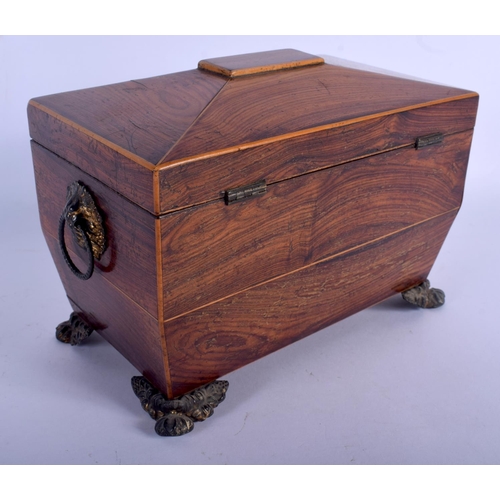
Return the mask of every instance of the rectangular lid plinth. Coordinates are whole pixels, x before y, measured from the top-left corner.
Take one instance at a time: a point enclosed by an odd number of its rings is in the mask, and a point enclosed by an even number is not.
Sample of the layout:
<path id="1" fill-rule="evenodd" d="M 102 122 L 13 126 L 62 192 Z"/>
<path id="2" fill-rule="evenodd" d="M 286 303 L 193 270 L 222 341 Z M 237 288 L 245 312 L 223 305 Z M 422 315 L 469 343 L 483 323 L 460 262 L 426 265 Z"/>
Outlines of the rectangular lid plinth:
<path id="1" fill-rule="evenodd" d="M 198 63 L 198 68 L 223 75 L 232 78 L 254 74 L 321 64 L 324 64 L 324 59 L 320 57 L 300 51 L 292 49 L 284 49 L 271 51 L 230 56 L 203 60 Z"/>

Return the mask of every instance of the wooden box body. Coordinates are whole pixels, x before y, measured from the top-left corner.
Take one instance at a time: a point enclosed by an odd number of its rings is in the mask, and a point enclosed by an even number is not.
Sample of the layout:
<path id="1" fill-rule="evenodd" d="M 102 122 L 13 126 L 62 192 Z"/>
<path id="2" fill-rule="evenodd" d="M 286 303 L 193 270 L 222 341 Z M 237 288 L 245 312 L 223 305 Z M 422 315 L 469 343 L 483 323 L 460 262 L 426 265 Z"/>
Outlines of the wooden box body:
<path id="1" fill-rule="evenodd" d="M 203 61 L 192 71 L 33 99 L 27 106 L 42 228 L 71 305 L 167 397 L 176 397 L 399 292 L 421 283 L 427 276 L 461 204 L 478 97 L 477 93 L 324 63 L 321 58 L 290 50 Z M 90 280 L 79 280 L 66 265 L 58 246 L 58 222 L 66 201 L 67 188 L 74 180 L 84 183 L 92 194 L 103 218 L 108 245 Z M 265 193 L 227 204 L 233 188 L 241 188 L 236 198 L 252 192 L 247 186 L 265 180 Z M 85 252 L 67 235 L 65 241 L 72 260 L 79 269 L 85 268 Z"/>

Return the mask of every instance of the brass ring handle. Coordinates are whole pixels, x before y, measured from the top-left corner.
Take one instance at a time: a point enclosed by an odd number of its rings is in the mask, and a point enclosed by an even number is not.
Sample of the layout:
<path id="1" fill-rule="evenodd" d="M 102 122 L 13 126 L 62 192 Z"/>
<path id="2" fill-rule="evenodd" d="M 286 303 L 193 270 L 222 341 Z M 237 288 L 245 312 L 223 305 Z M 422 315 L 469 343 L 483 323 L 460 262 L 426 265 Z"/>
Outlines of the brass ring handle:
<path id="1" fill-rule="evenodd" d="M 58 230 L 59 244 L 64 259 L 66 263 L 75 276 L 82 280 L 87 280 L 92 276 L 94 268 L 94 258 L 91 245 L 90 240 L 86 232 L 79 226 L 75 224 L 74 226 L 75 230 L 79 231 L 83 239 L 88 260 L 87 272 L 83 273 L 78 269 L 69 256 L 64 239 L 64 230 L 66 223 L 66 208 L 60 217 Z"/>
<path id="2" fill-rule="evenodd" d="M 106 248 L 106 240 L 104 232 L 104 228 L 101 216 L 91 195 L 87 188 L 80 182 L 75 182 L 68 186 L 67 195 L 67 201 L 59 220 L 58 232 L 59 246 L 65 262 L 76 277 L 82 280 L 87 280 L 92 276 L 94 269 L 94 259 L 99 260 Z M 85 249 L 87 257 L 87 269 L 84 273 L 79 270 L 72 260 L 68 252 L 65 242 L 65 229 L 66 223 L 70 227 L 78 245 Z"/>

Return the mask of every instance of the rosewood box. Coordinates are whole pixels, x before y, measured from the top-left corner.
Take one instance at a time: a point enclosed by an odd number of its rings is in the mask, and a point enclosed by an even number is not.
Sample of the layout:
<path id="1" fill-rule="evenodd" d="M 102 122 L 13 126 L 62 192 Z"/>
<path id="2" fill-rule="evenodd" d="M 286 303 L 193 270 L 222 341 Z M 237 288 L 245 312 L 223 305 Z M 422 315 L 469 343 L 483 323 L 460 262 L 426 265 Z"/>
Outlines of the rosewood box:
<path id="1" fill-rule="evenodd" d="M 74 312 L 56 331 L 58 340 L 77 345 L 95 329 L 142 374 L 131 381 L 144 409 L 155 419 L 159 435 L 179 435 L 191 431 L 193 422 L 206 419 L 224 398 L 228 383 L 217 378 L 397 293 L 420 307 L 437 307 L 445 301 L 443 291 L 430 288 L 427 277 L 460 206 L 479 95 L 469 91 L 325 63 L 322 58 L 292 49 L 203 60 L 195 70 L 37 98 L 29 102 L 28 115 L 42 229 Z"/>

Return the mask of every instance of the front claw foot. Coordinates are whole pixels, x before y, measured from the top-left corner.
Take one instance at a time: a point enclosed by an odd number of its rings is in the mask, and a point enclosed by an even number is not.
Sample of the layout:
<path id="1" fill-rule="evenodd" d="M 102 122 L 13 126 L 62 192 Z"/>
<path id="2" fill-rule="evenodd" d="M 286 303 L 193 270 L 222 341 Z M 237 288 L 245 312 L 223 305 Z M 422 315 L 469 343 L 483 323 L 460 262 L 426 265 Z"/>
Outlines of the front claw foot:
<path id="1" fill-rule="evenodd" d="M 179 436 L 192 432 L 195 421 L 202 421 L 213 415 L 215 409 L 225 398 L 229 383 L 225 381 L 215 381 L 199 388 L 178 398 L 170 400 L 153 387 L 144 377 L 137 376 L 132 378 L 132 387 L 135 394 L 139 399 L 144 410 L 156 421 L 155 430 L 159 436 Z"/>
<path id="2" fill-rule="evenodd" d="M 408 290 L 402 293 L 403 299 L 412 304 L 422 308 L 434 308 L 441 307 L 445 302 L 445 295 L 443 291 L 439 289 L 431 288 L 429 280 L 425 280 L 423 283 Z"/>
<path id="3" fill-rule="evenodd" d="M 93 330 L 81 317 L 78 313 L 73 312 L 68 321 L 63 322 L 56 327 L 56 338 L 61 342 L 73 345 L 79 345 L 86 339 L 89 337 Z"/>
<path id="4" fill-rule="evenodd" d="M 164 437 L 169 436 L 179 436 L 184 435 L 192 431 L 194 427 L 194 423 L 192 419 L 183 414 L 171 412 L 157 420 L 155 426 L 155 432 L 159 435 Z"/>

